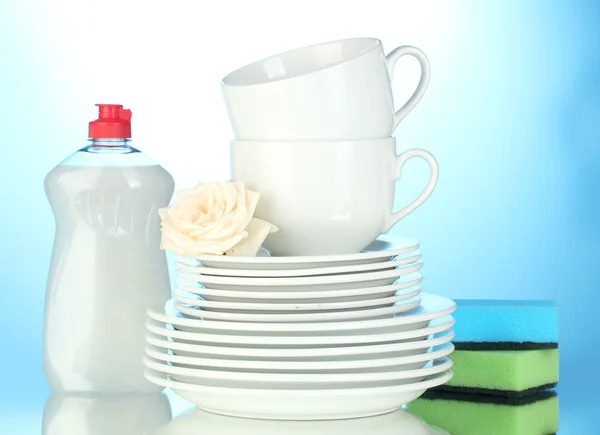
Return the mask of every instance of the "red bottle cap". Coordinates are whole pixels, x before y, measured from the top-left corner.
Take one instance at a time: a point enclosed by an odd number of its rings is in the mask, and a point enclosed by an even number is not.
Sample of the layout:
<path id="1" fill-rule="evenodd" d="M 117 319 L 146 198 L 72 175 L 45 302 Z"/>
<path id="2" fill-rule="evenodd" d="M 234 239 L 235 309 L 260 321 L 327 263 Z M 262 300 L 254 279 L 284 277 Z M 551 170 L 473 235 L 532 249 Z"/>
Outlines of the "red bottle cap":
<path id="1" fill-rule="evenodd" d="M 131 110 L 127 109 L 123 109 L 123 105 L 107 104 L 96 104 L 99 108 L 99 119 L 89 122 L 89 132 L 88 137 L 93 139 L 108 138 L 131 138 L 131 125 L 130 121 L 132 116 Z"/>

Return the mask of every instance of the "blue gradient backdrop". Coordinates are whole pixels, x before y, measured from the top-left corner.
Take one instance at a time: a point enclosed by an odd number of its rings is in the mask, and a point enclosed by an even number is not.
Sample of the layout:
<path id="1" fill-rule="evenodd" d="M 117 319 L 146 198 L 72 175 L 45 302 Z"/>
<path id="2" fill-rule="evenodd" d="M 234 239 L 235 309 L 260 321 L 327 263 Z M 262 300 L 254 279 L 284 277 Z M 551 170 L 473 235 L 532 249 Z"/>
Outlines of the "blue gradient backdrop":
<path id="1" fill-rule="evenodd" d="M 380 37 L 388 51 L 398 44 L 418 45 L 429 55 L 432 65 L 432 82 L 423 100 L 397 129 L 399 148 L 424 147 L 437 155 L 441 170 L 439 186 L 425 206 L 396 226 L 394 233 L 417 237 L 422 242 L 427 290 L 456 298 L 536 298 L 557 300 L 561 310 L 561 394 L 563 421 L 589 433 L 594 396 L 599 385 L 594 365 L 599 343 L 600 199 L 600 2 L 580 0 L 414 2 L 376 1 L 352 8 L 348 2 L 308 2 L 284 10 L 278 2 L 216 2 L 210 6 L 192 2 L 55 2 L 4 0 L 0 1 L 0 141 L 3 152 L 0 189 L 2 241 L 0 313 L 2 336 L 0 419 L 14 413 L 39 415 L 49 390 L 45 384 L 41 356 L 45 280 L 53 238 L 53 217 L 43 191 L 43 177 L 55 164 L 85 143 L 87 122 L 94 117 L 94 102 L 122 102 L 133 109 L 135 143 L 173 173 L 180 188 L 201 181 L 227 177 L 227 142 L 231 134 L 218 87 L 220 77 L 236 67 L 260 57 L 314 42 L 363 35 Z M 411 90 L 419 74 L 414 64 L 405 62 L 393 83 L 399 100 Z M 404 178 L 414 189 L 405 188 L 398 196 L 399 204 L 417 191 L 424 177 L 417 163 Z"/>

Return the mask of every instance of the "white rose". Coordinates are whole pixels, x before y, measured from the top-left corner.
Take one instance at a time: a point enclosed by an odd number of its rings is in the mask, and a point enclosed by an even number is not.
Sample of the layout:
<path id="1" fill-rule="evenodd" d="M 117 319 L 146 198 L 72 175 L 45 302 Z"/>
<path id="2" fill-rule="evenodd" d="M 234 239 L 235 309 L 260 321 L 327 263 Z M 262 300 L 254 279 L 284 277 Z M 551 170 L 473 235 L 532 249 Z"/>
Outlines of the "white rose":
<path id="1" fill-rule="evenodd" d="M 242 182 L 214 182 L 199 185 L 194 188 L 179 191 L 170 207 L 159 210 L 162 227 L 161 249 L 169 250 L 184 256 L 193 257 L 207 254 L 220 255 L 224 254 L 254 256 L 269 233 L 277 231 L 276 227 L 264 221 L 252 218 L 260 196 L 258 193 L 246 189 Z"/>

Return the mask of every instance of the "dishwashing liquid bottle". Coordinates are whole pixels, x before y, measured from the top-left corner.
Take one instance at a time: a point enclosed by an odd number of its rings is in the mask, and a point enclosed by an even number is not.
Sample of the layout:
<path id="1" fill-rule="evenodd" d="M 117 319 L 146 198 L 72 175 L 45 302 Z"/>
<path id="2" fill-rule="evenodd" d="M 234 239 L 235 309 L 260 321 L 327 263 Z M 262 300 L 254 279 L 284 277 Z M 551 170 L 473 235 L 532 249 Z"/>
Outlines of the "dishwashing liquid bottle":
<path id="1" fill-rule="evenodd" d="M 131 146 L 131 112 L 120 105 L 100 104 L 98 119 L 89 123 L 89 145 L 76 152 L 57 166 L 45 177 L 45 190 L 55 216 L 56 230 L 47 285 L 44 326 L 44 368 L 49 385 L 57 392 L 80 392 L 113 394 L 151 392 L 161 390 L 143 377 L 143 359 L 144 352 L 146 311 L 148 307 L 165 302 L 170 296 L 170 286 L 165 252 L 160 250 L 160 225 L 158 209 L 168 205 L 174 190 L 174 180 L 168 172 L 145 155 Z"/>

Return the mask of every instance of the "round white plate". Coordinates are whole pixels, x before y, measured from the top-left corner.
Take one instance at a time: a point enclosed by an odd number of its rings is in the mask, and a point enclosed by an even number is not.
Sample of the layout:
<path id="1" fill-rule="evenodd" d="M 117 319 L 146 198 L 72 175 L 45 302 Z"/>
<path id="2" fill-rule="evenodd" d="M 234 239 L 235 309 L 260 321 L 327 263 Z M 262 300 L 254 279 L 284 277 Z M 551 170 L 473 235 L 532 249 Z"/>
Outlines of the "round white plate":
<path id="1" fill-rule="evenodd" d="M 321 267 L 309 269 L 286 269 L 274 270 L 219 268 L 193 265 L 183 261 L 175 261 L 175 265 L 183 272 L 214 276 L 241 277 L 295 277 L 344 274 L 393 269 L 400 266 L 413 263 L 421 259 L 422 255 L 420 251 L 415 251 L 395 257 L 389 261 L 363 264 L 328 267 Z"/>
<path id="2" fill-rule="evenodd" d="M 160 322 L 172 324 L 180 327 L 195 328 L 213 334 L 234 334 L 241 335 L 245 332 L 252 332 L 257 335 L 262 332 L 270 336 L 317 335 L 345 335 L 390 333 L 418 329 L 427 325 L 430 321 L 449 315 L 456 309 L 456 304 L 451 300 L 434 294 L 420 293 L 421 305 L 410 313 L 400 313 L 389 319 L 385 319 L 365 321 L 361 320 L 357 321 L 313 323 L 252 323 L 213 321 L 191 318 L 177 312 L 171 300 L 166 303 L 147 310 L 148 316 Z"/>
<path id="3" fill-rule="evenodd" d="M 176 330 L 150 319 L 146 321 L 146 329 L 156 335 L 172 338 L 177 343 L 195 344 L 214 343 L 234 347 L 257 347 L 263 349 L 271 346 L 275 346 L 280 349 L 292 349 L 300 347 L 316 348 L 336 345 L 363 344 L 423 340 L 429 335 L 444 331 L 451 328 L 455 322 L 451 316 L 447 321 L 430 327 L 403 331 L 385 334 L 357 335 L 287 336 L 251 335 L 233 335 L 201 333 Z"/>
<path id="4" fill-rule="evenodd" d="M 341 372 L 364 373 L 384 371 L 407 370 L 420 368 L 429 361 L 450 355 L 455 348 L 450 342 L 454 335 L 450 330 L 430 340 L 431 350 L 418 354 L 406 356 L 344 361 L 300 361 L 238 360 L 181 356 L 169 353 L 166 348 L 159 347 L 148 344 L 145 349 L 147 355 L 155 359 L 170 363 L 175 366 L 206 369 L 215 368 L 226 370 L 265 373 L 277 373 L 281 372 L 294 373 L 304 373 L 308 372 L 319 373 Z M 436 347 L 433 343 L 440 343 Z"/>
<path id="5" fill-rule="evenodd" d="M 175 309 L 188 316 L 211 320 L 219 320 L 235 322 L 292 323 L 299 322 L 329 322 L 342 321 L 356 319 L 373 319 L 388 318 L 396 314 L 410 311 L 416 308 L 421 304 L 421 300 L 418 296 L 410 300 L 389 307 L 360 309 L 332 312 L 310 313 L 275 314 L 271 313 L 267 314 L 254 314 L 210 311 L 204 310 L 197 306 L 186 306 L 179 295 L 174 294 L 174 305 Z"/>
<path id="6" fill-rule="evenodd" d="M 167 375 L 147 368 L 143 374 L 149 381 L 165 388 L 169 388 L 182 398 L 209 412 L 239 417 L 265 419 L 294 420 L 326 420 L 365 417 L 383 414 L 396 410 L 419 397 L 428 389 L 444 384 L 452 378 L 452 370 L 431 376 L 420 382 L 389 387 L 324 390 L 285 390 L 251 389 L 211 387 L 171 381 Z"/>
<path id="7" fill-rule="evenodd" d="M 429 376 L 437 374 L 451 369 L 452 363 L 451 359 L 445 357 L 431 362 L 422 369 L 366 373 L 330 373 L 326 374 L 310 373 L 299 374 L 279 373 L 260 373 L 194 369 L 178 367 L 144 356 L 143 360 L 145 367 L 168 374 L 175 381 L 201 385 L 221 387 L 262 389 L 291 390 L 366 388 L 382 386 L 393 386 L 418 382 Z"/>
<path id="8" fill-rule="evenodd" d="M 325 311 L 332 312 L 389 306 L 409 300 L 419 295 L 421 291 L 421 287 L 417 287 L 408 292 L 401 293 L 390 297 L 383 298 L 349 302 L 317 303 L 294 303 L 278 304 L 274 303 L 270 304 L 261 302 L 249 303 L 223 302 L 208 301 L 198 298 L 191 298 L 185 294 L 178 291 L 175 293 L 177 301 L 186 304 L 199 307 L 208 311 L 236 313 L 273 314 L 316 313 Z"/>
<path id="9" fill-rule="evenodd" d="M 207 267 L 227 269 L 266 270 L 304 269 L 326 267 L 346 266 L 389 261 L 396 256 L 417 250 L 420 244 L 415 240 L 406 238 L 392 238 L 388 236 L 381 236 L 360 253 L 355 254 L 312 256 L 288 257 L 271 257 L 264 249 L 255 257 L 219 256 L 209 255 L 201 256 L 196 259 Z"/>
<path id="10" fill-rule="evenodd" d="M 206 334 L 207 342 L 184 343 L 179 339 L 169 339 L 172 332 L 177 332 L 159 325 L 149 323 L 151 327 L 157 333 L 150 331 L 146 336 L 146 341 L 155 346 L 171 350 L 177 355 L 208 358 L 228 359 L 279 360 L 283 361 L 292 360 L 312 361 L 333 360 L 348 360 L 382 358 L 382 354 L 388 354 L 385 358 L 413 355 L 425 352 L 429 347 L 444 343 L 447 337 L 435 335 L 450 330 L 454 323 L 452 315 L 433 321 L 433 325 L 415 330 L 395 333 L 370 336 L 365 340 L 376 340 L 372 342 L 361 342 L 365 338 L 360 338 L 357 344 L 353 338 L 366 336 L 353 336 L 343 337 L 339 345 L 327 344 L 328 338 L 318 340 L 318 343 L 309 345 L 291 345 L 287 342 L 282 345 L 262 345 L 254 346 L 236 342 L 244 339 L 235 336 L 223 335 L 225 342 L 210 334 Z M 305 343 L 315 337 L 291 337 L 302 339 L 300 343 Z M 381 341 L 380 335 L 385 335 L 384 339 L 391 337 L 398 338 L 394 341 Z"/>
<path id="11" fill-rule="evenodd" d="M 194 286 L 186 285 L 181 280 L 177 280 L 176 285 L 179 289 L 189 293 L 201 295 L 206 301 L 246 303 L 290 303 L 290 301 L 301 303 L 321 303 L 361 301 L 394 296 L 399 291 L 419 285 L 423 280 L 422 275 L 417 272 L 400 277 L 393 285 L 342 290 L 324 291 L 309 291 L 263 292 L 206 289 L 198 285 Z"/>
<path id="12" fill-rule="evenodd" d="M 423 264 L 422 260 L 418 262 L 391 270 L 385 271 L 357 273 L 342 275 L 330 275 L 307 277 L 269 278 L 237 277 L 209 276 L 186 273 L 176 270 L 176 274 L 182 279 L 201 284 L 207 288 L 226 290 L 279 292 L 288 291 L 323 291 L 370 287 L 389 285 L 393 284 L 399 277 L 421 270 Z"/>

